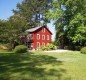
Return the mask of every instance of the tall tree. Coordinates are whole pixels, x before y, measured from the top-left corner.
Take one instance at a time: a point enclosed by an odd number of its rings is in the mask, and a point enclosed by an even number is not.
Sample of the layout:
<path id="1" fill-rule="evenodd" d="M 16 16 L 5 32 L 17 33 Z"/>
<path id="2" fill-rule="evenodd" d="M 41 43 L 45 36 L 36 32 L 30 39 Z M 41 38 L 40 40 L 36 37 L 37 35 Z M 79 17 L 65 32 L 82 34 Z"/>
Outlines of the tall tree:
<path id="1" fill-rule="evenodd" d="M 79 44 L 83 44 L 81 43 L 86 41 L 86 0 L 81 1 L 83 0 L 57 0 L 59 1 L 54 0 L 52 9 L 50 9 L 52 10 L 48 12 L 47 15 L 48 18 L 53 19 L 55 20 L 56 30 L 57 31 L 56 36 L 56 40 L 59 40 L 60 37 L 61 40 L 60 41 L 62 40 L 63 42 L 60 43 L 63 43 L 64 42 L 65 37 L 66 38 L 74 44 L 78 42 Z"/>
<path id="2" fill-rule="evenodd" d="M 50 4 L 52 0 L 23 0 L 22 3 L 18 3 L 17 5 L 17 9 L 12 11 L 16 14 L 14 15 L 19 15 L 20 17 L 24 17 L 27 24 L 27 26 L 30 26 L 28 27 L 33 26 L 34 26 L 39 24 L 41 20 L 44 20 L 46 18 L 44 16 L 46 11 L 50 8 Z"/>
<path id="3" fill-rule="evenodd" d="M 10 17 L 7 21 L 0 21 L 0 41 L 9 42 L 10 42 L 12 46 L 15 40 L 18 41 L 20 40 L 18 40 L 20 35 L 24 35 L 23 33 L 25 30 L 34 26 L 37 26 L 40 22 L 41 20 L 45 20 L 45 16 L 44 16 L 47 11 L 50 7 L 51 4 L 50 4 L 52 0 L 23 0 L 22 3 L 18 3 L 16 7 L 18 8 L 15 10 L 13 10 L 14 15 Z"/>
<path id="4" fill-rule="evenodd" d="M 7 43 L 8 41 L 8 37 L 7 33 L 8 29 L 8 21 L 4 20 L 0 20 L 0 43 Z"/>

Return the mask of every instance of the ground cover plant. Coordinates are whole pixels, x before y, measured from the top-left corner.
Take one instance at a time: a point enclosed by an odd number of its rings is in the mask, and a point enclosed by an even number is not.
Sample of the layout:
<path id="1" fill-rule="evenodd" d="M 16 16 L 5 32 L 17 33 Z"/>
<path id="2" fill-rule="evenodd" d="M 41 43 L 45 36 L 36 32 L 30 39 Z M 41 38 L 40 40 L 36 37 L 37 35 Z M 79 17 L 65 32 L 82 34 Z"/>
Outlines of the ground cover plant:
<path id="1" fill-rule="evenodd" d="M 53 53 L 37 52 L 30 52 L 26 54 L 17 54 L 10 52 L 12 53 L 7 52 L 9 53 L 0 52 L 0 80 L 86 80 L 86 56 L 85 54 L 81 54 L 80 52 L 73 51 L 73 52 L 57 53 Z"/>

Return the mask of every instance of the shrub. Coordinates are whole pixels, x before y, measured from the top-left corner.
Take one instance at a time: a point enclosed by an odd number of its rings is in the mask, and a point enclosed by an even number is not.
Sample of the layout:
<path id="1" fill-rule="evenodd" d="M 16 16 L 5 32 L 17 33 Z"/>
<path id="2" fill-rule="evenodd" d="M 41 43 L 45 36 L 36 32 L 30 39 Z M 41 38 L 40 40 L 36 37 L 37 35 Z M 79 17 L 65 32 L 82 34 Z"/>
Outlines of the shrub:
<path id="1" fill-rule="evenodd" d="M 44 50 L 48 50 L 46 46 L 41 46 L 40 49 L 44 51 Z"/>
<path id="2" fill-rule="evenodd" d="M 27 52 L 27 47 L 24 45 L 19 45 L 15 47 L 14 52 L 17 53 L 23 53 Z"/>
<path id="3" fill-rule="evenodd" d="M 84 54 L 86 54 L 86 47 L 82 47 L 84 48 L 81 48 L 80 52 Z"/>
<path id="4" fill-rule="evenodd" d="M 40 49 L 44 51 L 45 50 L 54 50 L 55 49 L 55 45 L 53 44 L 49 44 L 45 46 L 41 46 Z"/>
<path id="5" fill-rule="evenodd" d="M 53 44 L 48 44 L 46 47 L 50 50 L 54 50 L 55 49 L 55 45 Z"/>

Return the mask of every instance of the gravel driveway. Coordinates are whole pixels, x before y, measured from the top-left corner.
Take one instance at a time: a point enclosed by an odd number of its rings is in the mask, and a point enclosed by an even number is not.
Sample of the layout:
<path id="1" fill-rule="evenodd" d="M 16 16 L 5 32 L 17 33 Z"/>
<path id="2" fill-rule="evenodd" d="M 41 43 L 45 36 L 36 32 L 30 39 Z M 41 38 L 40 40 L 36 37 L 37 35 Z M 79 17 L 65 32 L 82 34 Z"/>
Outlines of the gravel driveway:
<path id="1" fill-rule="evenodd" d="M 72 52 L 69 50 L 57 49 L 59 50 L 55 50 L 45 51 L 43 52 Z"/>

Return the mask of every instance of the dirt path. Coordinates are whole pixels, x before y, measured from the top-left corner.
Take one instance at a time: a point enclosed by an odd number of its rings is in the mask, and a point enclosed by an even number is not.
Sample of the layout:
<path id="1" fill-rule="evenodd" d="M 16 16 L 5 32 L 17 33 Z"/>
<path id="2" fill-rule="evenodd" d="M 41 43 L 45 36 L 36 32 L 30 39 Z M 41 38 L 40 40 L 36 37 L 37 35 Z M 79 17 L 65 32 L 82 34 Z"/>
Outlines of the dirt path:
<path id="1" fill-rule="evenodd" d="M 69 50 L 65 50 L 59 49 L 57 50 L 56 50 L 44 51 L 45 52 L 72 52 Z"/>

